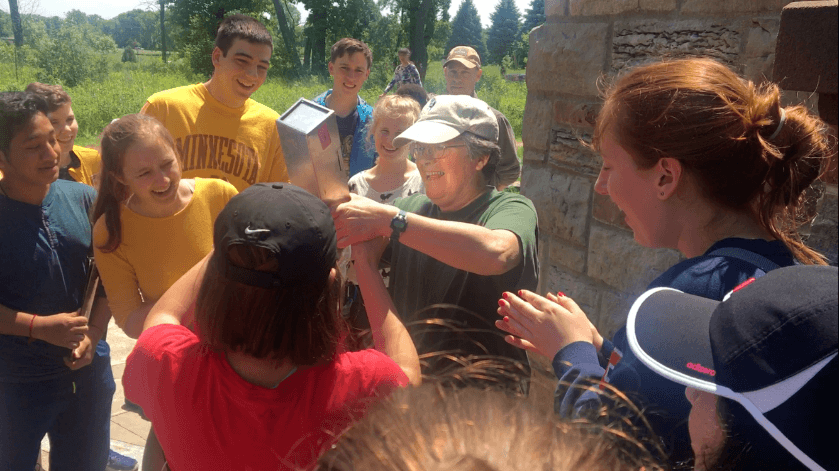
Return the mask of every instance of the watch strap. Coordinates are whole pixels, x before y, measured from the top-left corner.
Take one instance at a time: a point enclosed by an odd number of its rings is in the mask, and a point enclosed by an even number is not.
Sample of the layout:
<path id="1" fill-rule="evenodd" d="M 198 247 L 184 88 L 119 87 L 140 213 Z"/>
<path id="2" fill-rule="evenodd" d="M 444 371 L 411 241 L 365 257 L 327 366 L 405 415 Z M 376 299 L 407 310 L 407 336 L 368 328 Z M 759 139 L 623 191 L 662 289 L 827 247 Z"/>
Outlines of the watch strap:
<path id="1" fill-rule="evenodd" d="M 391 239 L 398 241 L 401 234 L 406 230 L 407 226 L 407 214 L 405 210 L 400 210 L 397 214 L 391 221 L 390 226 L 392 230 Z"/>

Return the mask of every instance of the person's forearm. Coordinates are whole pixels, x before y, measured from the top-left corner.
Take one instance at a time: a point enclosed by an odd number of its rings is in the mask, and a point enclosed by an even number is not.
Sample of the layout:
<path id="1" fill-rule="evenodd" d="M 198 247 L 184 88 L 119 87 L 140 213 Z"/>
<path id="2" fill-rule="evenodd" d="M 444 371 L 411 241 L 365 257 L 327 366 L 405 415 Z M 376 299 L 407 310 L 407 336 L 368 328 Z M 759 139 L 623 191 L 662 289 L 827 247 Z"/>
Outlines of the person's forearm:
<path id="1" fill-rule="evenodd" d="M 376 267 L 369 263 L 361 262 L 356 265 L 356 274 L 364 302 L 373 338 L 375 348 L 389 356 L 402 368 L 412 384 L 417 385 L 421 384 L 421 371 L 417 351 L 411 338 L 401 321 L 397 318 L 395 308 Z"/>
<path id="2" fill-rule="evenodd" d="M 196 300 L 207 264 L 213 252 L 211 251 L 208 255 L 189 270 L 165 292 L 163 296 L 153 305 L 144 323 L 143 330 L 161 324 L 183 324 L 184 318 L 188 312 L 190 307 Z"/>
<path id="3" fill-rule="evenodd" d="M 154 304 L 153 302 L 144 302 L 129 314 L 122 328 L 125 334 L 130 338 L 137 339 L 142 332 L 145 320 Z"/>
<path id="4" fill-rule="evenodd" d="M 97 342 L 104 336 L 104 333 L 107 329 L 112 315 L 109 306 L 107 298 L 103 297 L 97 297 L 94 302 L 88 323 L 90 337 Z"/>
<path id="5" fill-rule="evenodd" d="M 515 267 L 520 261 L 522 256 L 517 236 L 508 230 L 491 230 L 475 224 L 438 220 L 408 213 L 407 217 L 408 223 L 407 229 L 399 238 L 400 243 L 419 251 L 455 268 L 477 274 L 489 276 L 503 274 Z"/>
<path id="6" fill-rule="evenodd" d="M 11 335 L 26 337 L 30 337 L 30 326 L 34 316 L 28 313 L 19 312 L 2 305 L 0 305 L 0 334 Z"/>

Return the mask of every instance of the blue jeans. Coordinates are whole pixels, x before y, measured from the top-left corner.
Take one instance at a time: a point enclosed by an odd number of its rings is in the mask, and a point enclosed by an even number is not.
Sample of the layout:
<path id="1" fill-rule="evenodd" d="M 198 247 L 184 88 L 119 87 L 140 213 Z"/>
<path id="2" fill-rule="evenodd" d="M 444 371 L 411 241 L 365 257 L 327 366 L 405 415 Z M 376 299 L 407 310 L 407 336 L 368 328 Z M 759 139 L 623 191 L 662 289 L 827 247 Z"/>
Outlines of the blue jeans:
<path id="1" fill-rule="evenodd" d="M 42 438 L 48 433 L 50 441 L 50 471 L 103 471 L 107 463 L 110 441 L 110 414 L 115 385 L 110 363 L 110 349 L 106 341 L 99 341 L 92 364 L 59 378 L 29 383 L 0 383 L 0 471 L 31 471 L 36 464 Z"/>

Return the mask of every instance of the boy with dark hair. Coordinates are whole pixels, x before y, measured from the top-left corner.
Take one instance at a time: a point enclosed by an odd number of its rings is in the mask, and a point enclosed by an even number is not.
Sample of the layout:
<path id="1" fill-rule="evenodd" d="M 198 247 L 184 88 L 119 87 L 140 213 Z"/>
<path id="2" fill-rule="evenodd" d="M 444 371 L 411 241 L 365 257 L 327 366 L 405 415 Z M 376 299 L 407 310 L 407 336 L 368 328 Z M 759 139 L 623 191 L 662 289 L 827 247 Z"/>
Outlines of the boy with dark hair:
<path id="1" fill-rule="evenodd" d="M 181 153 L 184 178 L 202 177 L 223 179 L 231 183 L 240 191 L 257 182 L 289 181 L 279 138 L 275 125 L 278 113 L 249 98 L 266 80 L 273 47 L 270 33 L 259 21 L 244 15 L 230 15 L 219 26 L 212 57 L 215 72 L 207 82 L 176 88 L 151 95 L 141 112 L 157 118 L 172 134 Z"/>
<path id="2" fill-rule="evenodd" d="M 91 227 L 87 215 L 95 197 L 95 191 L 87 185 L 57 179 L 60 147 L 49 119 L 47 102 L 35 94 L 23 92 L 0 92 L 0 168 L 4 176 L 0 183 L 0 285 L 0 446 L 0 456 L 7 469 L 30 470 L 35 467 L 44 434 L 50 435 L 50 470 L 104 470 L 108 460 L 111 403 L 115 387 L 110 365 L 109 347 L 102 339 L 111 314 L 103 297 L 95 300 L 89 319 L 80 314 L 88 275 L 88 256 L 91 246 Z"/>
<path id="3" fill-rule="evenodd" d="M 37 95 L 44 99 L 47 103 L 49 111 L 47 115 L 55 131 L 55 135 L 60 148 L 59 163 L 59 179 L 79 182 L 98 189 L 98 179 L 101 166 L 101 157 L 96 150 L 75 145 L 75 139 L 78 132 L 78 123 L 71 106 L 72 100 L 62 86 L 33 82 L 27 86 L 26 91 Z M 137 461 L 110 449 L 106 471 L 136 470 L 138 466 Z"/>
<path id="4" fill-rule="evenodd" d="M 214 44 L 214 47 L 219 48 L 225 56 L 234 43 L 236 39 L 242 39 L 254 44 L 268 45 L 273 52 L 273 40 L 270 34 L 264 25 L 251 17 L 239 14 L 235 14 L 228 17 L 220 24 Z"/>
<path id="5" fill-rule="evenodd" d="M 332 46 L 328 70 L 333 79 L 333 88 L 314 98 L 315 102 L 334 111 L 337 119 L 344 165 L 343 169 L 347 178 L 359 172 L 372 168 L 377 160 L 374 146 L 366 142 L 365 138 L 373 109 L 358 93 L 369 76 L 372 63 L 372 52 L 364 42 L 351 38 L 343 38 Z"/>

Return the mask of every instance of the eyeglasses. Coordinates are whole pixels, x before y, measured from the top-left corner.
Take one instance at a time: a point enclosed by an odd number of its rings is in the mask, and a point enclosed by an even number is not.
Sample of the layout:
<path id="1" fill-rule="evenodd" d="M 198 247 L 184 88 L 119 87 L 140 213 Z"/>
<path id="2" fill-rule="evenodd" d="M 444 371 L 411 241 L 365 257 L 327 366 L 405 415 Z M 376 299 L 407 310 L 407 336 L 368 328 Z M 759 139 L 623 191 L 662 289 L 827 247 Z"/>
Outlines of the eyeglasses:
<path id="1" fill-rule="evenodd" d="M 458 144 L 452 145 L 437 144 L 433 145 L 413 145 L 411 148 L 411 152 L 416 162 L 424 161 L 435 162 L 446 157 L 442 156 L 436 158 L 432 156 L 438 155 L 450 148 L 466 147 L 466 144 Z"/>

